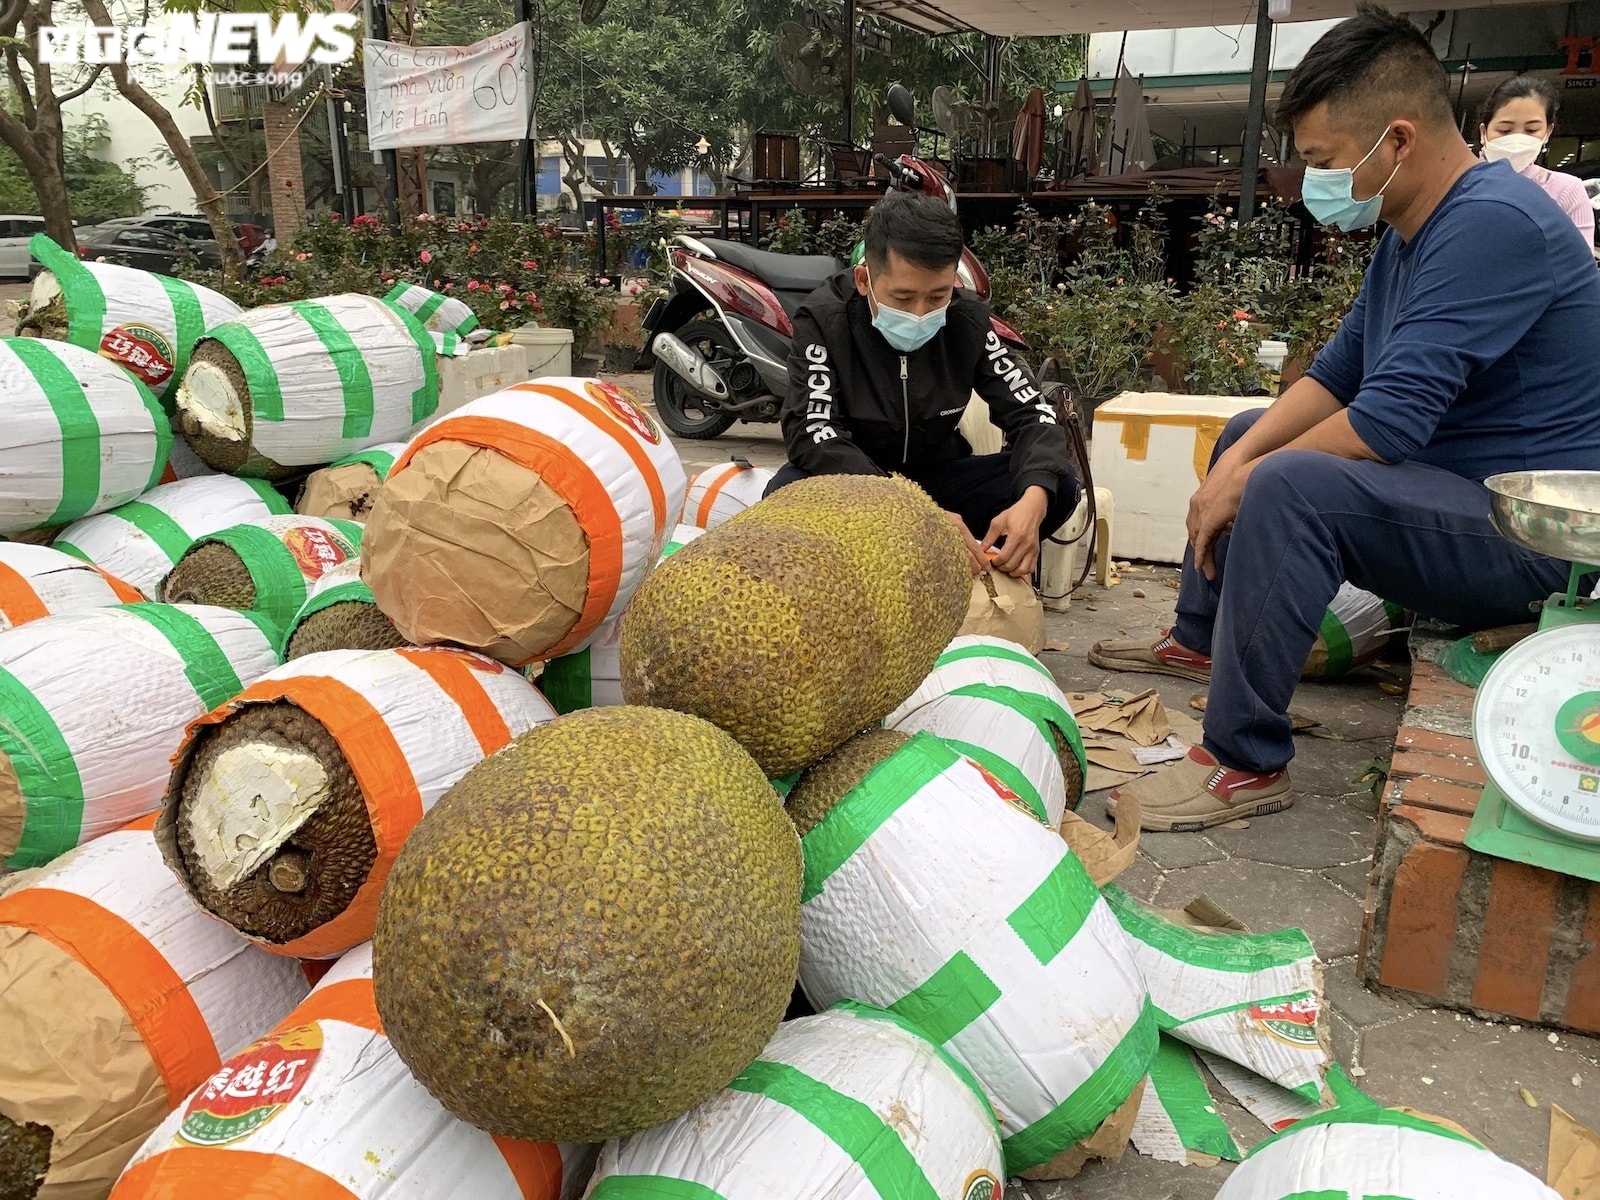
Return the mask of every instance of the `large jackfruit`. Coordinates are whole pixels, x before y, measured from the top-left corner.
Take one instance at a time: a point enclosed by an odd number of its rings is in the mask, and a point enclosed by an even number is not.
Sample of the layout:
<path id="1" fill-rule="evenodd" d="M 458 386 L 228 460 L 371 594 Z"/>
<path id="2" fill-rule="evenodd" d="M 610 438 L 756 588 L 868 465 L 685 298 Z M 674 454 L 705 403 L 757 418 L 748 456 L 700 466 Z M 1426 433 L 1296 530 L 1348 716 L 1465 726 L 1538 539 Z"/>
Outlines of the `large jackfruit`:
<path id="1" fill-rule="evenodd" d="M 674 1118 L 726 1085 L 756 1058 L 781 1021 L 798 969 L 801 860 L 798 838 L 763 773 L 732 739 L 708 723 L 679 713 L 623 706 L 577 711 L 530 732 L 470 771 L 424 818 L 403 847 L 384 891 L 373 948 L 376 1003 L 392 1045 L 419 1080 L 454 1114 L 493 1133 L 539 1141 L 598 1142 Z"/>
<path id="2" fill-rule="evenodd" d="M 891 756 L 910 739 L 910 735 L 882 728 L 863 731 L 804 772 L 786 797 L 786 807 L 799 835 L 803 837 L 824 819 L 840 801 L 860 784 L 874 767 Z"/>
<path id="3" fill-rule="evenodd" d="M 918 686 L 964 618 L 970 594 L 969 556 L 954 526 L 920 488 L 902 479 L 828 475 L 792 484 L 687 546 L 648 577 L 623 618 L 620 662 L 625 700 L 699 714 L 733 734 L 772 777 L 788 774 L 821 758 L 863 728 L 878 723 Z"/>

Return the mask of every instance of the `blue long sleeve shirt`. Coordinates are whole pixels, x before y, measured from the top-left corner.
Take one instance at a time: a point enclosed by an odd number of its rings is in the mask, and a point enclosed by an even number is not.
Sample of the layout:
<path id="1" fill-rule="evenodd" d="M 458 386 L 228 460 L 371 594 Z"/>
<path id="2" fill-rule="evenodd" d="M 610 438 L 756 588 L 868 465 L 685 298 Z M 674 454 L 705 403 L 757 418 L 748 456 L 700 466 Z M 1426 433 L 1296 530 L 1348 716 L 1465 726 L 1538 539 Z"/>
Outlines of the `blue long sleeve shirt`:
<path id="1" fill-rule="evenodd" d="M 1504 471 L 1600 468 L 1600 272 L 1572 221 L 1544 191 L 1501 161 L 1472 167 L 1458 180 L 1409 243 L 1392 228 L 1383 233 L 1352 311 L 1307 372 L 1345 405 L 1354 431 L 1386 462 L 1424 462 L 1476 480 Z"/>

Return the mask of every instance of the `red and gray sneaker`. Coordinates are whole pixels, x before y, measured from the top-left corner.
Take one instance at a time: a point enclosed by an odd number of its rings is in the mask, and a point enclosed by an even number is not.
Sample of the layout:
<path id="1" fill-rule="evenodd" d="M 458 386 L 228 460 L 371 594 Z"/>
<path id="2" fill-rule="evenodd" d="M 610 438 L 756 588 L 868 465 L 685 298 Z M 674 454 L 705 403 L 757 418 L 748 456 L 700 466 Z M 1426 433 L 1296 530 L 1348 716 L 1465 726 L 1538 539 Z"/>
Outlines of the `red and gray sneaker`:
<path id="1" fill-rule="evenodd" d="M 1223 767 L 1205 748 L 1191 747 L 1187 757 L 1175 765 L 1112 791 L 1106 801 L 1106 812 L 1114 818 L 1119 801 L 1126 798 L 1138 804 L 1141 829 L 1154 832 L 1194 832 L 1239 819 L 1275 813 L 1293 805 L 1286 769 L 1262 774 Z"/>
<path id="2" fill-rule="evenodd" d="M 1165 674 L 1204 683 L 1210 683 L 1211 657 L 1190 650 L 1176 643 L 1169 630 L 1153 637 L 1103 640 L 1094 644 L 1087 655 L 1091 664 L 1106 670 Z"/>

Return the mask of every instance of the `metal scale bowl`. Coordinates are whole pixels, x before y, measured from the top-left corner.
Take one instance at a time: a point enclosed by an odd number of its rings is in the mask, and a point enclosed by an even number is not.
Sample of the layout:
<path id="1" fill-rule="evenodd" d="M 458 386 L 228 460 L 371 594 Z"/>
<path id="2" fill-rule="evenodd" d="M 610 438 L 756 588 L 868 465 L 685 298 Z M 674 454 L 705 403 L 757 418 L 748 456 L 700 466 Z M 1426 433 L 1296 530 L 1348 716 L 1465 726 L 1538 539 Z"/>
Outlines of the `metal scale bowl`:
<path id="1" fill-rule="evenodd" d="M 1518 545 L 1571 563 L 1567 592 L 1554 595 L 1542 604 L 1538 632 L 1507 649 L 1489 670 L 1477 692 L 1473 712 L 1473 738 L 1489 782 L 1483 790 L 1465 842 L 1477 851 L 1593 880 L 1600 880 L 1600 605 L 1579 594 L 1579 581 L 1600 563 L 1600 472 L 1537 471 L 1501 474 L 1484 481 L 1491 494 L 1491 520 L 1500 533 Z"/>

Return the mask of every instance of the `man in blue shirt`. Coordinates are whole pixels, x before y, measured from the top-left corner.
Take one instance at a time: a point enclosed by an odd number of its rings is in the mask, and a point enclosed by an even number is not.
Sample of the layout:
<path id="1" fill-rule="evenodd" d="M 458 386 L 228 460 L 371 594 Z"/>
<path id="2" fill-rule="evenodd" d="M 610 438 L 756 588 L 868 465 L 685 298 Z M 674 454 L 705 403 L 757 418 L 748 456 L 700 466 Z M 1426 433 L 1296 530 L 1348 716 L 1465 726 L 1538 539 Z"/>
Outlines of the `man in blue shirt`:
<path id="1" fill-rule="evenodd" d="M 1176 624 L 1163 637 L 1099 642 L 1089 659 L 1103 668 L 1165 673 L 1212 683 L 1202 742 L 1173 773 L 1120 790 L 1137 796 L 1146 829 L 1195 830 L 1289 807 L 1290 699 L 1328 603 L 1344 579 L 1401 606 L 1473 629 L 1527 620 L 1529 603 L 1564 587 L 1567 564 L 1522 549 L 1494 532 L 1483 478 L 1502 471 L 1600 468 L 1600 375 L 1592 361 L 1600 336 L 1600 272 L 1572 223 L 1549 196 L 1503 162 L 1481 163 L 1456 131 L 1444 71 L 1420 31 L 1405 18 L 1362 4 L 1357 15 L 1325 33 L 1287 80 L 1277 113 L 1308 165 L 1302 196 L 1314 217 L 1346 230 L 1387 223 L 1353 310 L 1307 373 L 1271 406 L 1230 421 L 1191 505 Z"/>

